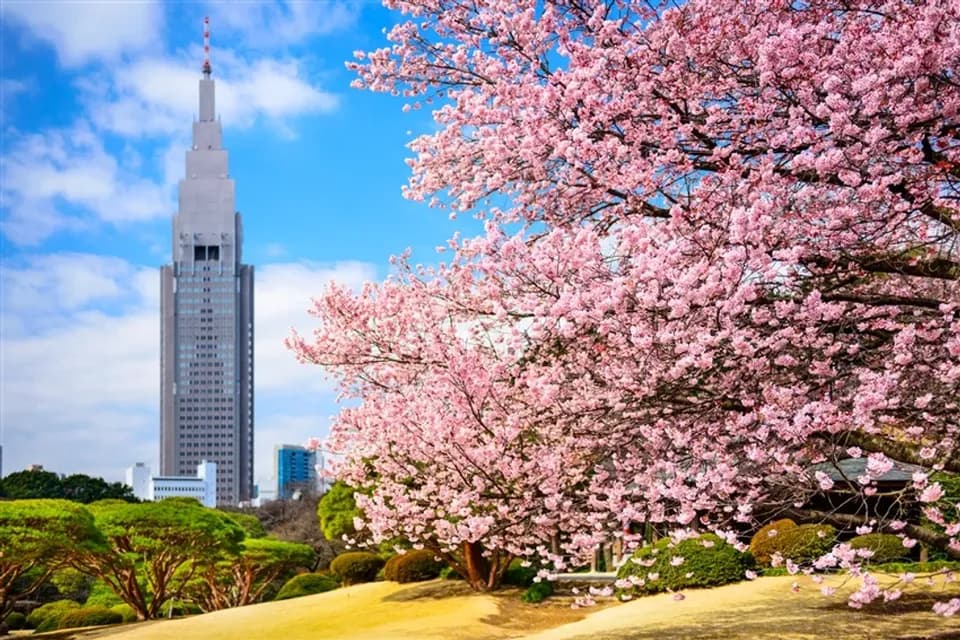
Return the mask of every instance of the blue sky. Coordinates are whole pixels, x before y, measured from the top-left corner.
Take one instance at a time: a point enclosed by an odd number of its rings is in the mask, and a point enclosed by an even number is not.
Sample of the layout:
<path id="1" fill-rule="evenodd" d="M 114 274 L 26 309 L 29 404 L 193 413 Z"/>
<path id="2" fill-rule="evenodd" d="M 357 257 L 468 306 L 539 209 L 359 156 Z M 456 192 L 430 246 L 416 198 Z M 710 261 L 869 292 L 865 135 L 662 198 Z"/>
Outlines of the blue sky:
<path id="1" fill-rule="evenodd" d="M 429 112 L 402 112 L 403 99 L 349 88 L 353 75 L 343 67 L 354 51 L 385 46 L 384 32 L 400 17 L 371 2 L 88 2 L 81 0 L 4 0 L 0 8 L 0 405 L 5 474 L 34 463 L 61 473 L 82 472 L 120 481 L 127 466 L 141 460 L 156 468 L 159 424 L 159 266 L 170 259 L 170 225 L 196 104 L 202 54 L 202 19 L 210 15 L 217 103 L 244 225 L 244 261 L 256 265 L 256 478 L 261 482 L 272 474 L 272 445 L 325 434 L 336 407 L 333 390 L 318 367 L 299 365 L 281 343 L 292 325 L 305 332 L 313 325 L 305 309 L 331 278 L 354 285 L 386 276 L 389 257 L 411 247 L 415 261 L 436 262 L 435 248 L 465 224 L 399 195 L 408 176 L 406 143 L 433 127 Z"/>

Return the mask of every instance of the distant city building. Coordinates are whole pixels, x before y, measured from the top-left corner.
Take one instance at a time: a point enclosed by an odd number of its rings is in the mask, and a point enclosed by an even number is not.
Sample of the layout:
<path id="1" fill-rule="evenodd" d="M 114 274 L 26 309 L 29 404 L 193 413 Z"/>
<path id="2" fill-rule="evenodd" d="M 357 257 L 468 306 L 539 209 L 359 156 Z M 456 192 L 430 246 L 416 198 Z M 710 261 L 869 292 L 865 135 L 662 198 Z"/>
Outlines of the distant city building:
<path id="1" fill-rule="evenodd" d="M 150 492 L 150 468 L 145 463 L 139 462 L 134 465 L 126 469 L 125 484 L 131 488 L 134 496 L 142 500 L 152 500 Z"/>
<path id="2" fill-rule="evenodd" d="M 179 209 L 173 220 L 172 264 L 161 267 L 161 406 L 160 469 L 162 476 L 177 477 L 188 475 L 202 459 L 217 464 L 217 494 L 219 503 L 233 505 L 249 502 L 253 496 L 254 436 L 254 267 L 242 263 L 242 220 L 235 207 L 235 185 L 228 173 L 228 154 L 222 145 L 222 129 L 215 110 L 215 86 L 209 61 L 205 59 L 199 84 L 199 115 L 193 125 L 192 148 L 186 152 L 186 176 L 179 184 Z M 205 46 L 210 34 L 205 23 Z"/>
<path id="3" fill-rule="evenodd" d="M 284 444 L 275 446 L 275 476 L 277 480 L 277 498 L 282 499 L 292 499 L 298 491 L 302 493 L 306 491 L 315 492 L 317 480 L 315 453 L 302 446 Z"/>
<path id="4" fill-rule="evenodd" d="M 149 467 L 143 463 L 137 463 L 126 470 L 126 484 L 132 488 L 134 496 L 142 500 L 156 501 L 171 497 L 194 497 L 206 507 L 217 507 L 217 464 L 203 460 L 197 465 L 196 476 L 151 476 Z"/>
<path id="5" fill-rule="evenodd" d="M 256 507 L 260 507 L 267 503 L 277 499 L 277 485 L 276 478 L 270 478 L 265 483 L 257 485 L 255 498 L 251 501 L 251 506 Z"/>

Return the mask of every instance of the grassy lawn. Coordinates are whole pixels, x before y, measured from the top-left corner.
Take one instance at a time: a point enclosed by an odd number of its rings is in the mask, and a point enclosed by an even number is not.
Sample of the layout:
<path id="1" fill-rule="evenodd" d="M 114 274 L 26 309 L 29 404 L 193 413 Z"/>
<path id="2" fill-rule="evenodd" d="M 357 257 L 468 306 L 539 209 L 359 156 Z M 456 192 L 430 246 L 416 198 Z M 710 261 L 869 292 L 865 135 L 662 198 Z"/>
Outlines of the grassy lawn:
<path id="1" fill-rule="evenodd" d="M 908 590 L 898 602 L 878 603 L 859 611 L 846 606 L 844 587 L 835 579 L 839 595 L 825 599 L 809 578 L 800 577 L 798 593 L 790 589 L 795 577 L 770 577 L 714 589 L 686 591 L 684 600 L 674 600 L 670 593 L 587 609 L 571 610 L 571 597 L 554 597 L 539 605 L 521 603 L 516 590 L 495 595 L 474 595 L 460 582 L 436 581 L 414 585 L 373 583 L 287 601 L 268 603 L 177 620 L 151 622 L 75 634 L 75 639 L 134 640 L 224 640 L 242 639 L 311 640 L 392 640 L 397 639 L 494 640 L 519 637 L 528 640 L 629 640 L 697 638 L 798 639 L 802 638 L 914 640 L 960 638 L 960 617 L 948 619 L 936 616 L 929 610 L 935 596 L 960 595 L 960 588 L 938 581 L 933 593 Z"/>

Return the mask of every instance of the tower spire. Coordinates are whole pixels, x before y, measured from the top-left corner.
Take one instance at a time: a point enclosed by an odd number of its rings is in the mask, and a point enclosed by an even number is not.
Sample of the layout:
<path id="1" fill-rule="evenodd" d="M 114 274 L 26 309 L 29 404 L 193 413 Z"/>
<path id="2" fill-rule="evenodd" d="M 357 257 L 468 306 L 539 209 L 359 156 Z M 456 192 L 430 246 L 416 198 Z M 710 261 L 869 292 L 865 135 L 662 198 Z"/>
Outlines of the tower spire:
<path id="1" fill-rule="evenodd" d="M 204 60 L 202 69 L 204 76 L 209 78 L 212 72 L 210 61 L 210 40 L 209 17 L 205 17 L 204 20 L 203 36 L 204 44 Z"/>

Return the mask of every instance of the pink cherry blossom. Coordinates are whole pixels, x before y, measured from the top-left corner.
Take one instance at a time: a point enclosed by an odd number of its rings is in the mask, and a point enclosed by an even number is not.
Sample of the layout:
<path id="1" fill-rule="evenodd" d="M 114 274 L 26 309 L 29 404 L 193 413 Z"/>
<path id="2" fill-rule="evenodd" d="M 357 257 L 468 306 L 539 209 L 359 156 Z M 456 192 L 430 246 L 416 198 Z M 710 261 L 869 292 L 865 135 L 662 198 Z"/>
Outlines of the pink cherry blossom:
<path id="1" fill-rule="evenodd" d="M 942 498 L 944 494 L 942 487 L 939 483 L 933 483 L 924 488 L 918 496 L 919 501 L 927 503 L 936 502 Z"/>
<path id="2" fill-rule="evenodd" d="M 667 6 L 626 0 L 561 3 L 538 0 L 387 0 L 398 14 L 384 47 L 355 56 L 356 87 L 403 96 L 414 107 L 432 100 L 434 124 L 412 140 L 406 198 L 431 204 L 448 216 L 474 215 L 484 226 L 475 237 L 456 235 L 446 244 L 442 263 L 419 267 L 400 255 L 388 280 L 354 291 L 332 283 L 314 302 L 317 327 L 288 340 L 300 361 L 323 366 L 338 386 L 343 404 L 325 447 L 338 453 L 337 475 L 356 487 L 369 541 L 402 537 L 436 551 L 479 589 L 493 588 L 512 557 L 538 557 L 554 571 L 585 559 L 603 541 L 641 523 L 660 529 L 743 530 L 773 507 L 798 521 L 829 520 L 837 515 L 817 510 L 829 491 L 855 492 L 862 509 L 850 524 L 885 532 L 902 514 L 877 508 L 878 480 L 902 461 L 919 466 L 910 494 L 936 501 L 932 471 L 960 471 L 960 177 L 960 88 L 954 80 L 960 47 L 960 4 L 943 0 L 916 2 L 697 0 Z M 840 545 L 813 566 L 844 568 L 860 579 L 858 555 Z M 941 530 L 958 523 L 945 509 L 923 536 L 953 554 Z M 866 459 L 862 480 L 837 475 L 848 458 Z M 880 594 L 867 585 L 849 604 L 859 606 Z"/>

